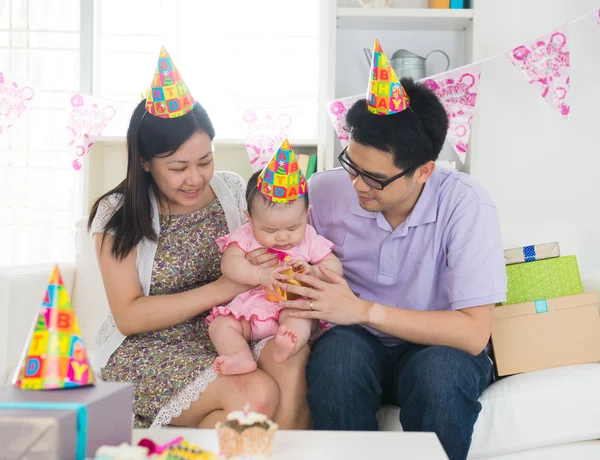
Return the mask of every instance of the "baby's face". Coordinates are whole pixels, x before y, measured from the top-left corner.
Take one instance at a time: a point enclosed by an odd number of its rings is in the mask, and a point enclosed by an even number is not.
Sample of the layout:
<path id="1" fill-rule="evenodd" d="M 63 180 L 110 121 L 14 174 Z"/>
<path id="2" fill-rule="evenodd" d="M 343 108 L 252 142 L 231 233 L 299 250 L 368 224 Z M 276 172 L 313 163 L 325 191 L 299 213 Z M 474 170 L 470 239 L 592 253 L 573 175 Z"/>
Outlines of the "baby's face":
<path id="1" fill-rule="evenodd" d="M 268 206 L 261 199 L 257 199 L 254 203 L 250 220 L 256 240 L 264 247 L 270 249 L 272 248 L 283 251 L 300 244 L 304 238 L 308 214 L 304 200 L 295 201 L 289 204 Z"/>

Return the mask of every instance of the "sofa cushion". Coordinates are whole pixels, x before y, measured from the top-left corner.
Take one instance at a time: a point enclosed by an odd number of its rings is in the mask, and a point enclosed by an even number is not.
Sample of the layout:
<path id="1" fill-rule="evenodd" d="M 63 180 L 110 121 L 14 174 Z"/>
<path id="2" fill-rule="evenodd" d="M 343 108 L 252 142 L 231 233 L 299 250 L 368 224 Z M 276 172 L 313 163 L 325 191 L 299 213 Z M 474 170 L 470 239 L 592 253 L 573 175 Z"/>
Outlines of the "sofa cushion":
<path id="1" fill-rule="evenodd" d="M 95 339 L 101 325 L 106 318 L 109 312 L 108 302 L 97 261 L 93 242 L 87 231 L 87 219 L 82 219 L 77 223 L 76 242 L 76 275 L 72 295 L 72 299 L 84 342 L 89 353 L 94 357 L 96 350 Z"/>
<path id="2" fill-rule="evenodd" d="M 469 459 L 476 459 L 518 451 L 573 442 L 600 438 L 600 364 L 581 364 L 515 375 L 501 379 L 490 386 L 481 396 L 482 410 L 474 429 L 473 439 Z M 387 406 L 381 410 L 378 416 L 381 430 L 401 430 L 398 408 Z"/>

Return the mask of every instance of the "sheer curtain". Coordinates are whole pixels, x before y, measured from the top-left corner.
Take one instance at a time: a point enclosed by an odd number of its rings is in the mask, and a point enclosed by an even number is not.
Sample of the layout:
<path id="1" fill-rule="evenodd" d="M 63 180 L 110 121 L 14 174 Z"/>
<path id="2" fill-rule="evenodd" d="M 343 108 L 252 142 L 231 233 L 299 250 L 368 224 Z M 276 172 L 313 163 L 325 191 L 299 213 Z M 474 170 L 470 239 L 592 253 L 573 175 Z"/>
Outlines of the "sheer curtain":
<path id="1" fill-rule="evenodd" d="M 242 141 L 246 133 L 242 115 L 246 109 L 267 108 L 281 109 L 293 118 L 289 137 L 307 141 L 317 139 L 318 44 L 319 0 L 127 0 L 103 0 L 96 2 L 96 73 L 95 90 L 100 96 L 137 103 L 150 84 L 161 44 L 167 48 L 195 97 L 208 111 L 216 127 L 218 139 Z M 110 129 L 110 133 L 120 135 L 125 132 L 127 117 L 121 117 Z"/>
<path id="2" fill-rule="evenodd" d="M 0 0 L 0 70 L 25 78 L 35 85 L 36 95 L 22 117 L 6 132 L 0 135 L 0 266 L 73 260 L 75 255 L 74 241 L 76 221 L 85 214 L 84 171 L 75 172 L 71 166 L 73 157 L 67 146 L 67 110 L 70 93 L 81 91 L 129 103 L 113 121 L 104 135 L 124 136 L 131 111 L 150 85 L 161 44 L 168 49 L 196 98 L 207 108 L 216 127 L 218 140 L 241 142 L 246 134 L 242 115 L 246 109 L 272 109 L 284 112 L 293 118 L 289 138 L 311 143 L 317 137 L 318 43 L 319 0 Z"/>
<path id="3" fill-rule="evenodd" d="M 80 91 L 80 0 L 61 0 L 60 4 L 43 0 L 0 0 L 0 72 L 7 72 L 27 79 L 35 85 L 36 94 L 29 107 L 13 126 L 0 136 L 0 266 L 70 260 L 74 259 L 74 228 L 76 220 L 82 213 L 82 174 L 76 174 L 70 166 L 72 159 L 66 143 L 66 115 L 64 108 L 70 92 Z"/>

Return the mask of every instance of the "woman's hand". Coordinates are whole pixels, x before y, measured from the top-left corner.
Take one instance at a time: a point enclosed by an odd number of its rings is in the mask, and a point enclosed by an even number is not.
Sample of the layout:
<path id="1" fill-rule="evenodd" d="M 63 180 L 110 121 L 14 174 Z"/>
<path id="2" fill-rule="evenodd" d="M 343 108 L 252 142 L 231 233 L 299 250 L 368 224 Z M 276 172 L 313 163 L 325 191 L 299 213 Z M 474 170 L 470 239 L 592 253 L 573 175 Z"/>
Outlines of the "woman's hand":
<path id="1" fill-rule="evenodd" d="M 284 283 L 278 285 L 288 292 L 296 294 L 304 298 L 300 300 L 286 301 L 280 302 L 281 307 L 290 308 L 304 311 L 291 311 L 290 316 L 299 318 L 316 319 L 327 321 L 337 325 L 365 324 L 368 320 L 372 302 L 360 300 L 351 290 L 345 280 L 334 272 L 323 265 L 319 265 L 318 269 L 329 282 L 321 280 L 313 276 L 302 274 L 295 274 L 294 278 L 308 287 Z"/>
<path id="2" fill-rule="evenodd" d="M 272 292 L 276 292 L 276 287 L 284 283 L 281 282 L 289 279 L 289 277 L 281 273 L 282 271 L 291 269 L 286 265 L 280 265 L 282 266 L 270 267 L 263 267 L 259 269 L 260 283 L 261 285 Z"/>
<path id="3" fill-rule="evenodd" d="M 225 303 L 230 301 L 234 299 L 237 295 L 241 294 L 254 288 L 254 286 L 245 285 L 231 280 L 224 276 L 222 276 L 212 284 L 218 288 L 228 299 Z"/>
<path id="4" fill-rule="evenodd" d="M 264 267 L 275 267 L 278 263 L 278 255 L 269 253 L 266 248 L 260 248 L 246 254 L 246 258 L 252 265 Z"/>

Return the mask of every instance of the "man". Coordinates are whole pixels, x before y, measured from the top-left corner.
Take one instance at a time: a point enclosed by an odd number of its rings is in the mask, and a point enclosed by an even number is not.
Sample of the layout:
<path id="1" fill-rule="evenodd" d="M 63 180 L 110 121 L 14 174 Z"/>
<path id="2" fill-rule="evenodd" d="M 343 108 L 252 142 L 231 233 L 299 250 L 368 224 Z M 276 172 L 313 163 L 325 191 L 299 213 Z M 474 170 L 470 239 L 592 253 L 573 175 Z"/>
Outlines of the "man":
<path id="1" fill-rule="evenodd" d="M 434 166 L 449 129 L 446 112 L 438 99 L 425 85 L 402 79 L 402 84 L 410 103 L 409 108 L 385 117 L 369 111 L 369 100 L 360 100 L 349 110 L 346 121 L 350 134 L 349 146 L 338 157 L 343 168 L 322 172 L 312 176 L 308 187 L 312 210 L 312 220 L 317 232 L 334 243 L 334 251 L 343 263 L 345 280 L 323 269 L 331 284 L 300 274 L 297 279 L 315 289 L 288 285 L 287 290 L 310 299 L 286 302 L 284 306 L 302 309 L 293 316 L 326 320 L 338 325 L 325 333 L 314 345 L 307 369 L 308 401 L 315 430 L 378 430 L 376 414 L 384 403 L 401 406 L 400 421 L 405 431 L 435 431 L 451 460 L 466 459 L 471 441 L 473 428 L 481 408 L 478 398 L 493 379 L 493 364 L 485 351 L 490 337 L 494 304 L 505 300 L 506 276 L 497 211 L 488 194 L 470 176 Z"/>

